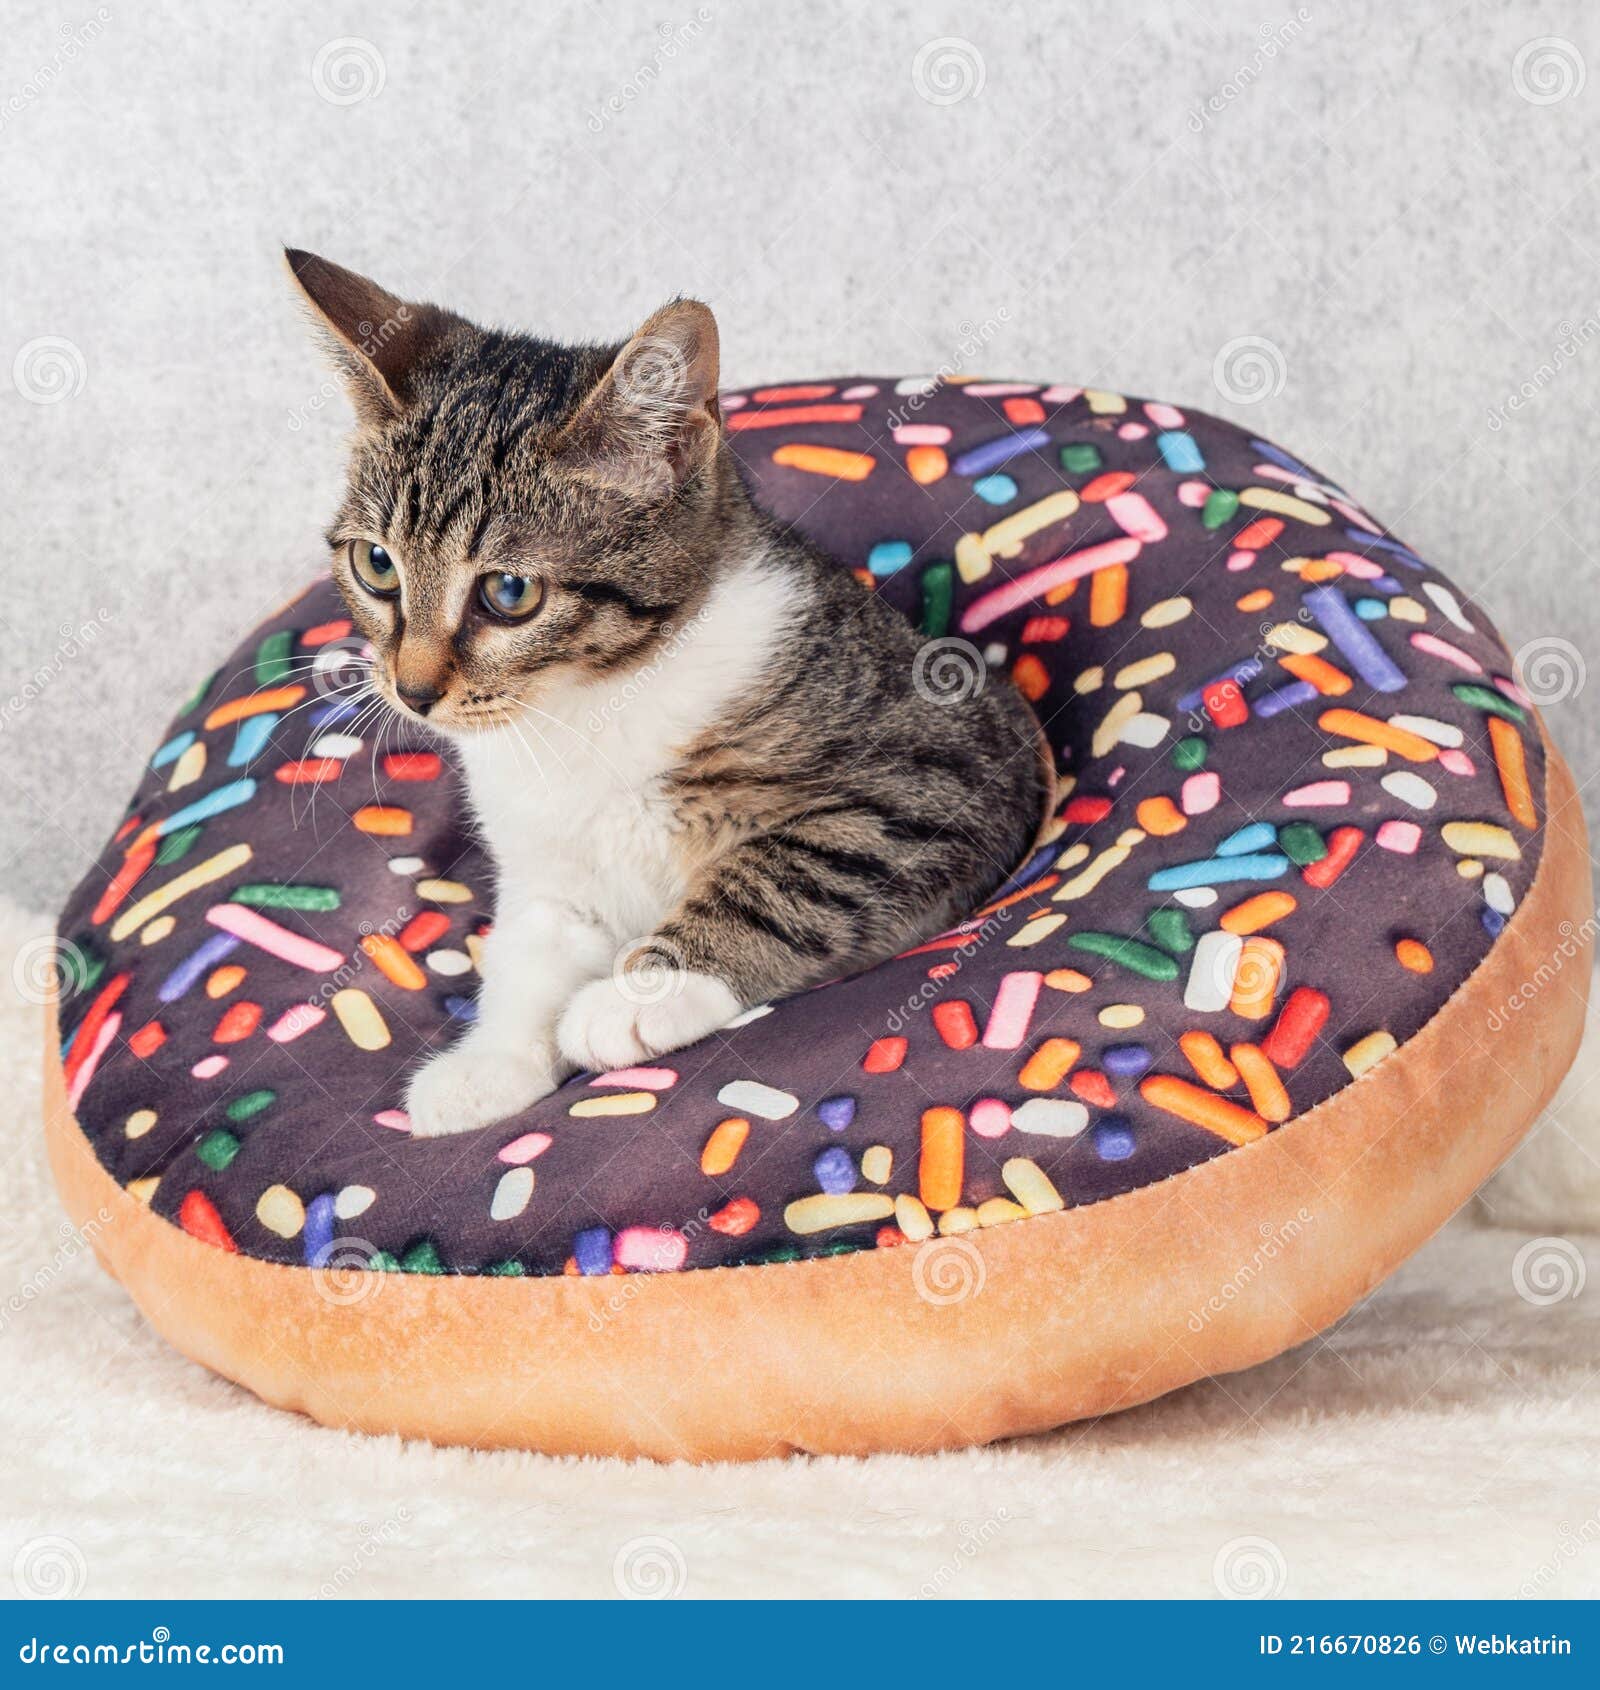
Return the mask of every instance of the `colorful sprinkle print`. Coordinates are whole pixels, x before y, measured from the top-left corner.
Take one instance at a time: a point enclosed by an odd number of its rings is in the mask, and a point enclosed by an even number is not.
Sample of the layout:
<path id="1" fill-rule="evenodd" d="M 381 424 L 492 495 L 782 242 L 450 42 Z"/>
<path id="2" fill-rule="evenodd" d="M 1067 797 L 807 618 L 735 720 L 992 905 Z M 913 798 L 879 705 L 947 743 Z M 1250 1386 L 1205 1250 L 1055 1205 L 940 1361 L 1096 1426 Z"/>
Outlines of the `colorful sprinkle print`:
<path id="1" fill-rule="evenodd" d="M 406 1072 L 469 1020 L 491 907 L 489 867 L 468 832 L 452 758 L 392 721 L 379 733 L 332 685 L 351 631 L 326 580 L 273 619 L 185 704 L 105 853 L 65 910 L 64 1077 L 80 1122 L 102 1162 L 136 1197 L 207 1245 L 280 1262 L 418 1273 L 613 1274 L 793 1260 L 999 1226 L 1120 1195 L 1256 1141 L 1370 1072 L 1425 1025 L 1478 964 L 1527 891 L 1540 855 L 1544 756 L 1533 713 L 1489 624 L 1344 492 L 1275 446 L 1177 407 L 1058 385 L 861 378 L 725 395 L 729 440 L 761 502 L 814 538 L 932 638 L 970 640 L 1035 703 L 1059 758 L 1061 796 L 1041 847 L 970 920 L 866 974 L 747 1013 L 721 1036 L 643 1068 L 579 1077 L 514 1120 L 464 1137 L 410 1141 L 402 1104 Z"/>

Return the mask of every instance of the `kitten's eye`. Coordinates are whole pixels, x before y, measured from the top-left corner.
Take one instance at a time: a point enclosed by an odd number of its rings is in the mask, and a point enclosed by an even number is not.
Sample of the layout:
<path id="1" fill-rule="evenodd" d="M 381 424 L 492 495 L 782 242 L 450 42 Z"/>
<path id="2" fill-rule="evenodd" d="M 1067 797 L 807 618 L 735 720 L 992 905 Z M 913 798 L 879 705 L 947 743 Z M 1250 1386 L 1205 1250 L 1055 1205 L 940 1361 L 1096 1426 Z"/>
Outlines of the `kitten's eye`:
<path id="1" fill-rule="evenodd" d="M 400 584 L 397 566 L 391 556 L 382 546 L 363 540 L 351 542 L 351 564 L 357 579 L 368 592 L 379 598 L 392 598 L 398 595 Z"/>
<path id="2" fill-rule="evenodd" d="M 503 572 L 491 572 L 480 577 L 478 587 L 480 603 L 491 615 L 503 620 L 518 621 L 531 617 L 541 604 L 543 596 L 543 584 L 540 580 Z"/>

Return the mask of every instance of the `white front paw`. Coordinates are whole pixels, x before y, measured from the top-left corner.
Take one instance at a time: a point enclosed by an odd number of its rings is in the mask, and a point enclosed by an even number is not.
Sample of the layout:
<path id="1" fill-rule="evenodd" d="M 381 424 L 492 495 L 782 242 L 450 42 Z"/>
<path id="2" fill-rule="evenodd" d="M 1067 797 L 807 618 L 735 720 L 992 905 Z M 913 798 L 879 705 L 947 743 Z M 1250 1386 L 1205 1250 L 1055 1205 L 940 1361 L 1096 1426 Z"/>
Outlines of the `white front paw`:
<path id="1" fill-rule="evenodd" d="M 568 1068 L 548 1047 L 535 1041 L 522 1049 L 477 1046 L 470 1037 L 431 1060 L 411 1078 L 405 1104 L 413 1137 L 434 1137 L 470 1131 L 505 1120 L 556 1088 Z"/>
<path id="2" fill-rule="evenodd" d="M 669 994 L 657 1000 L 641 998 L 647 987 L 631 987 L 628 975 L 591 982 L 573 997 L 557 1024 L 557 1041 L 563 1054 L 582 1068 L 601 1070 L 624 1067 L 688 1045 L 727 1024 L 743 1007 L 724 982 L 711 976 L 690 972 L 676 973 Z"/>

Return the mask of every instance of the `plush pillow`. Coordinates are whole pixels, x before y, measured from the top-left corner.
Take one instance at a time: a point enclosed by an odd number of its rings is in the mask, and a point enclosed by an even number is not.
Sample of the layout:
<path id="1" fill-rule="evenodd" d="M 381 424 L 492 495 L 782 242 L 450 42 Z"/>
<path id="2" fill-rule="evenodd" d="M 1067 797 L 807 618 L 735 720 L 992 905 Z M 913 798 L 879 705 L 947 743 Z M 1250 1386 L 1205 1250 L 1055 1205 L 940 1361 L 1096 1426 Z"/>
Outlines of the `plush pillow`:
<path id="1" fill-rule="evenodd" d="M 635 1070 L 579 1076 L 513 1120 L 463 1136 L 412 1141 L 400 1103 L 408 1070 L 468 1022 L 493 889 L 449 752 L 418 730 L 357 720 L 340 690 L 351 630 L 326 579 L 267 622 L 184 702 L 112 840 L 65 910 L 52 1150 L 69 1210 L 153 1321 L 183 1350 L 269 1398 L 335 1424 L 556 1450 L 700 1457 L 941 1445 L 1042 1428 L 1268 1357 L 1328 1324 L 1434 1230 L 1508 1153 L 1564 1071 L 1579 1036 L 1589 934 L 1586 847 L 1572 785 L 1487 618 L 1344 492 L 1279 448 L 1198 413 L 1067 386 L 864 378 L 728 394 L 726 431 L 758 498 L 912 617 L 926 637 L 922 680 L 958 711 L 977 686 L 1018 685 L 1043 718 L 1062 771 L 1060 804 L 1036 852 L 971 920 L 866 973 L 748 1013 L 719 1035 Z M 615 709 L 650 708 L 620 686 Z"/>

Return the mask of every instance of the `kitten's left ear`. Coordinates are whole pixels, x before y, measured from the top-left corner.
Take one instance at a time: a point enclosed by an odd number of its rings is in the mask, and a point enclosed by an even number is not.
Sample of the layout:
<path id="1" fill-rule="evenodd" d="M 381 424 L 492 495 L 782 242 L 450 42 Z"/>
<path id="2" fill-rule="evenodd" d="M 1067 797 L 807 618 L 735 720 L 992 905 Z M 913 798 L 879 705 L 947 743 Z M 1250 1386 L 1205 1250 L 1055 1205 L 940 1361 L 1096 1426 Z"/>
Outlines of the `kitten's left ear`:
<path id="1" fill-rule="evenodd" d="M 719 337 L 713 312 L 700 301 L 679 298 L 657 311 L 619 351 L 605 375 L 583 402 L 556 445 L 557 455 L 573 461 L 576 469 L 620 490 L 647 499 L 664 497 L 703 466 L 715 452 L 721 426 L 718 403 Z"/>

